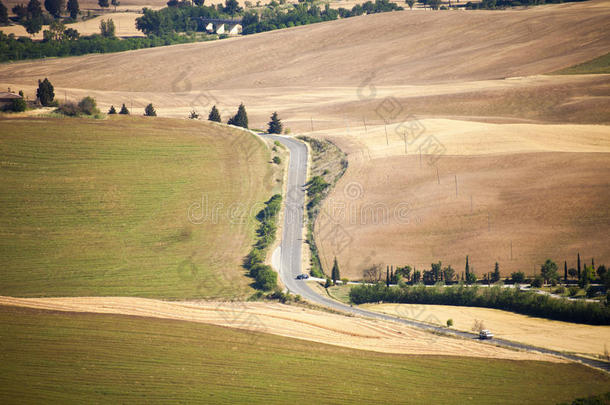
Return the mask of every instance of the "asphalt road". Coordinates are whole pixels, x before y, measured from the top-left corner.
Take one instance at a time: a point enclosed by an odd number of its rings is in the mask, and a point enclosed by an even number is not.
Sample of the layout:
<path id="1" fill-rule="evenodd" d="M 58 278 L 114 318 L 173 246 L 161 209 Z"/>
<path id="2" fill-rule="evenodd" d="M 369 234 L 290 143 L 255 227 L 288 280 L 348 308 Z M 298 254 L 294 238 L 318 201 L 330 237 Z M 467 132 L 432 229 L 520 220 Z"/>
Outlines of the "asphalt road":
<path id="1" fill-rule="evenodd" d="M 304 213 L 305 191 L 308 155 L 307 147 L 300 141 L 289 137 L 273 135 L 262 135 L 280 142 L 289 149 L 290 156 L 285 204 L 285 212 L 282 241 L 280 245 L 278 269 L 283 284 L 289 291 L 317 304 L 339 311 L 366 317 L 397 322 L 421 329 L 469 339 L 478 339 L 478 335 L 467 332 L 458 331 L 425 323 L 370 311 L 350 306 L 319 294 L 310 288 L 304 280 L 297 280 L 296 276 L 302 273 L 302 234 Z M 489 341 L 481 341 L 482 344 L 493 344 L 505 347 L 524 350 L 531 350 L 554 355 L 575 361 L 579 361 L 590 366 L 610 372 L 610 363 L 578 356 L 501 339 L 495 338 Z"/>

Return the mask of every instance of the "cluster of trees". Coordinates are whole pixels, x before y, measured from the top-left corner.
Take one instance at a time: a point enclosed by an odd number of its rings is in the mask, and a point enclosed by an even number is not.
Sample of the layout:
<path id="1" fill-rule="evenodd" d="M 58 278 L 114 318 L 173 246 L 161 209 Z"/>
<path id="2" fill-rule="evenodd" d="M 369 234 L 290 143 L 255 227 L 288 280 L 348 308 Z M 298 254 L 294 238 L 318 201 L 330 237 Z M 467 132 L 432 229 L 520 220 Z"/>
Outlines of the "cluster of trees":
<path id="1" fill-rule="evenodd" d="M 199 18 L 223 18 L 227 19 L 232 18 L 230 14 L 224 12 L 224 8 L 219 3 L 218 8 L 213 6 L 194 6 L 189 2 L 180 2 L 175 5 L 164 8 L 159 10 L 152 10 L 144 7 L 142 17 L 136 18 L 136 28 L 141 31 L 146 35 L 155 35 L 160 36 L 177 32 L 182 32 L 205 31 L 205 27 Z M 227 4 L 229 3 L 235 0 L 227 0 Z M 232 7 L 229 11 L 233 11 Z"/>
<path id="2" fill-rule="evenodd" d="M 372 285 L 363 285 L 352 287 L 350 294 L 350 300 L 355 304 L 378 302 L 430 304 L 483 307 L 500 309 L 533 316 L 571 322 L 599 325 L 610 325 L 610 307 L 601 303 L 575 301 L 538 294 L 532 291 L 524 291 L 514 288 L 504 288 L 497 286 L 482 288 L 475 286 L 469 287 L 461 283 L 457 286 L 443 287 L 427 287 L 423 285 L 411 286 L 404 285 L 388 287 L 382 283 L 377 283 Z"/>
<path id="3" fill-rule="evenodd" d="M 80 37 L 75 30 L 68 28 L 58 40 L 49 37 L 46 41 L 33 41 L 29 38 L 23 37 L 16 38 L 14 34 L 6 35 L 0 31 L 0 62 L 49 57 L 74 56 L 95 53 L 107 53 L 162 46 L 200 41 L 196 36 L 182 35 L 173 33 L 160 36 L 152 36 L 141 38 L 133 38 L 119 39 L 115 37 L 104 37 L 100 35 L 95 35 Z"/>
<path id="4" fill-rule="evenodd" d="M 125 104 L 123 103 L 121 108 L 118 114 L 125 115 L 129 115 L 130 113 Z M 117 114 L 117 112 L 114 106 L 112 104 L 111 107 L 108 112 L 109 115 Z"/>
<path id="5" fill-rule="evenodd" d="M 277 288 L 277 273 L 269 266 L 263 264 L 268 247 L 272 244 L 275 239 L 277 228 L 277 217 L 281 209 L 282 198 L 280 194 L 275 194 L 265 203 L 265 207 L 257 214 L 256 218 L 260 223 L 257 233 L 258 239 L 255 245 L 246 257 L 244 261 L 244 267 L 249 270 L 249 275 L 255 279 L 254 287 L 263 291 L 269 291 Z"/>
<path id="6" fill-rule="evenodd" d="M 246 35 L 261 32 L 327 21 L 335 20 L 340 17 L 345 18 L 367 14 L 379 13 L 397 10 L 402 10 L 403 8 L 387 0 L 375 0 L 375 2 L 368 1 L 360 5 L 356 5 L 350 10 L 344 8 L 332 9 L 327 3 L 323 10 L 316 4 L 312 2 L 302 2 L 297 4 L 293 4 L 292 7 L 286 10 L 279 7 L 272 7 L 266 10 L 260 15 L 256 12 L 252 11 L 245 13 L 243 17 L 242 29 L 242 33 Z"/>

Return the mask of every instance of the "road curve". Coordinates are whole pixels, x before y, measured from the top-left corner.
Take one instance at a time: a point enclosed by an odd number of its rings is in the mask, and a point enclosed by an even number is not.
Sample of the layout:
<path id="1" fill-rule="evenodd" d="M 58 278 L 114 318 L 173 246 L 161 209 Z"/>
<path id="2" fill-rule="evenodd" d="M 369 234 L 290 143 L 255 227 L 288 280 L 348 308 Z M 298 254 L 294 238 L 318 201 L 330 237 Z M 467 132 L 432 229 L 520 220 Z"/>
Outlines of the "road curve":
<path id="1" fill-rule="evenodd" d="M 282 240 L 280 246 L 279 274 L 282 282 L 289 291 L 317 304 L 339 311 L 371 318 L 397 322 L 421 329 L 469 339 L 477 339 L 478 335 L 472 333 L 453 330 L 446 328 L 353 307 L 334 300 L 319 294 L 310 288 L 306 281 L 296 280 L 296 276 L 302 273 L 302 235 L 305 199 L 305 188 L 307 172 L 308 151 L 306 145 L 302 142 L 293 138 L 275 135 L 261 135 L 281 143 L 290 151 L 286 190 L 284 222 Z M 506 340 L 494 338 L 491 342 L 496 345 L 515 349 L 535 351 L 545 353 L 580 362 L 605 371 L 610 371 L 610 363 L 555 351 Z"/>

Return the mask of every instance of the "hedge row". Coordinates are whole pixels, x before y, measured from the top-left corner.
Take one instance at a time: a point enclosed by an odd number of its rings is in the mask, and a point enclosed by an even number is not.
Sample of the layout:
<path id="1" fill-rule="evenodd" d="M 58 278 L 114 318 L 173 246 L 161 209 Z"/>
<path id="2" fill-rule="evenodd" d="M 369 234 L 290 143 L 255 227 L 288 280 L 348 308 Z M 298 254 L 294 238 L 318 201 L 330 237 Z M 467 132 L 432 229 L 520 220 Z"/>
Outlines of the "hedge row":
<path id="1" fill-rule="evenodd" d="M 481 307 L 500 309 L 532 316 L 563 321 L 596 325 L 610 325 L 610 307 L 603 303 L 578 301 L 552 297 L 548 295 L 529 291 L 524 291 L 514 288 L 504 288 L 497 286 L 486 288 L 481 288 L 477 286 L 469 287 L 462 284 L 449 287 L 425 287 L 425 285 L 388 287 L 381 283 L 373 285 L 362 285 L 352 287 L 349 295 L 352 303 L 357 304 L 376 302 L 430 304 Z"/>

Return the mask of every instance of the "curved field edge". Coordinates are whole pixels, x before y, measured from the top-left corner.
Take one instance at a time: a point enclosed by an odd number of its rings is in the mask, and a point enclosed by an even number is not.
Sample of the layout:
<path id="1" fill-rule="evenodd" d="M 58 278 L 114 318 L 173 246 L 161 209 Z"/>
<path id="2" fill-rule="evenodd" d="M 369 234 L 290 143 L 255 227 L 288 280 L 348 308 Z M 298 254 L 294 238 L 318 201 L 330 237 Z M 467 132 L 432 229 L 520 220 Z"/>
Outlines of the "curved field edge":
<path id="1" fill-rule="evenodd" d="M 115 315 L 98 315 L 82 313 L 64 313 L 0 306 L 0 323 L 3 327 L 0 397 L 5 401 L 76 401 L 85 395 L 92 401 L 129 401 L 153 403 L 171 401 L 256 402 L 288 402 L 306 397 L 313 402 L 421 403 L 432 400 L 436 403 L 461 403 L 474 400 L 481 403 L 552 403 L 605 392 L 610 381 L 608 375 L 577 364 L 461 358 L 457 357 L 392 355 L 309 343 L 301 340 L 186 322 Z"/>
<path id="2" fill-rule="evenodd" d="M 16 296 L 65 296 L 102 295 L 154 297 L 167 299 L 243 297 L 253 293 L 240 262 L 254 240 L 254 217 L 261 204 L 271 193 L 273 169 L 269 163 L 269 151 L 263 142 L 247 132 L 202 122 L 136 117 L 117 117 L 106 120 L 32 118 L 0 121 L 0 182 L 3 192 L 0 198 L 3 209 L 0 215 L 0 249 L 3 259 L 3 270 L 0 274 L 0 290 L 2 294 Z"/>

